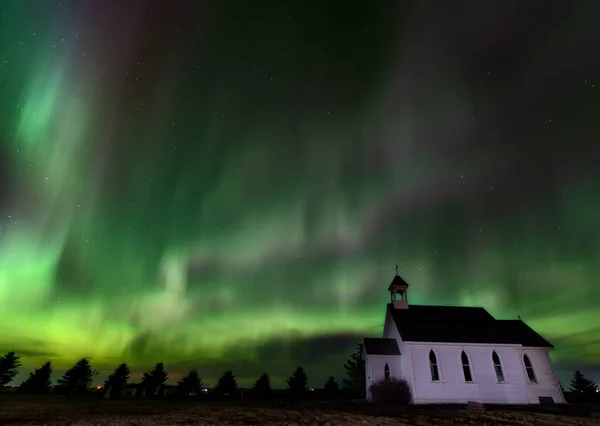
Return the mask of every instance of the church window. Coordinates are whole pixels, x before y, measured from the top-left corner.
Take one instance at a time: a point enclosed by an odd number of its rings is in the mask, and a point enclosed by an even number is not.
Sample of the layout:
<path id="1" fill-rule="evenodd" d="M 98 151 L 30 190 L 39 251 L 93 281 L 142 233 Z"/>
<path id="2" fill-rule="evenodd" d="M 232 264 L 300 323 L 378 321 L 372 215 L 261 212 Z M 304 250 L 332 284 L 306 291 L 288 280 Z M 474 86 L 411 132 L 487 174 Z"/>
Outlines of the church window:
<path id="1" fill-rule="evenodd" d="M 498 382 L 504 382 L 504 377 L 501 363 L 499 358 L 496 352 L 494 351 L 493 350 L 492 358 L 496 375 L 497 377 Z"/>
<path id="2" fill-rule="evenodd" d="M 537 381 L 534 372 L 533 367 L 529 358 L 526 354 L 524 354 L 523 359 L 526 371 L 528 378 L 531 383 L 537 383 Z"/>
<path id="3" fill-rule="evenodd" d="M 439 381 L 439 373 L 437 359 L 435 354 L 432 349 L 431 351 L 430 349 L 429 358 L 431 377 L 432 381 Z"/>
<path id="4" fill-rule="evenodd" d="M 384 370 L 384 376 L 385 380 L 389 380 L 390 378 L 390 371 L 389 366 L 386 362 Z"/>
<path id="5" fill-rule="evenodd" d="M 466 382 L 471 382 L 473 381 L 469 362 L 469 359 L 466 353 L 463 351 L 461 355 L 461 359 L 464 377 Z"/>

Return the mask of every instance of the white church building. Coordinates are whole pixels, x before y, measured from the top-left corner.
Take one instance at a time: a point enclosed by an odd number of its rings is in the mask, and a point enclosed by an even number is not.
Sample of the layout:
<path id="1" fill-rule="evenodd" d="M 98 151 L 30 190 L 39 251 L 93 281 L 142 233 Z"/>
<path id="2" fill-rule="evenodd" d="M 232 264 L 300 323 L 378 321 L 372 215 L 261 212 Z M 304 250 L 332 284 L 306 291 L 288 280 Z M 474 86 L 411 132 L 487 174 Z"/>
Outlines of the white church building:
<path id="1" fill-rule="evenodd" d="M 478 402 L 486 404 L 538 404 L 545 402 L 564 403 L 565 401 L 548 353 L 553 346 L 521 320 L 497 320 L 482 307 L 471 307 L 409 305 L 407 297 L 408 285 L 397 273 L 388 289 L 391 295 L 391 302 L 387 307 L 382 338 L 365 338 L 363 347 L 366 375 L 367 399 L 371 399 L 370 385 L 382 379 L 394 377 L 404 379 L 410 384 L 414 404 L 436 404 Z"/>

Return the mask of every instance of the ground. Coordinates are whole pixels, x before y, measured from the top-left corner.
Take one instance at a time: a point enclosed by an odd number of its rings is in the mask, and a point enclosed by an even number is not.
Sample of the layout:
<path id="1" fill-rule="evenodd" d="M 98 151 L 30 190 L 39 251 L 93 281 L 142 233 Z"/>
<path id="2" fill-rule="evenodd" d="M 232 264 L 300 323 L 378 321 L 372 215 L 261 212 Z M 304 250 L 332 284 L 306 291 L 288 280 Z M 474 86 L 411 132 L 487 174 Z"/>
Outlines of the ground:
<path id="1" fill-rule="evenodd" d="M 511 411 L 499 409 L 489 410 L 483 413 L 474 413 L 452 408 L 426 408 L 412 407 L 407 410 L 393 410 L 346 404 L 320 402 L 268 405 L 257 403 L 178 402 L 133 400 L 125 401 L 87 400 L 67 400 L 63 397 L 29 398 L 0 396 L 0 424 L 35 425 L 170 425 L 289 425 L 429 425 L 553 425 L 599 425 L 599 419 L 574 415 L 547 414 L 528 412 L 532 410 Z"/>

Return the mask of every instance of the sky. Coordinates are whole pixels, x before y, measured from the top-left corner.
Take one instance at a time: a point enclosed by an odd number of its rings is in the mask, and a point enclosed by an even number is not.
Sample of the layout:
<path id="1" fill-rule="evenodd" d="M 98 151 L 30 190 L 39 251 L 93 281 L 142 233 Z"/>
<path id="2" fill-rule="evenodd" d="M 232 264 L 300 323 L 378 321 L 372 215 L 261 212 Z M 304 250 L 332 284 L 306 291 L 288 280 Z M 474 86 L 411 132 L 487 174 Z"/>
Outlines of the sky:
<path id="1" fill-rule="evenodd" d="M 597 53 L 599 5 L 595 2 L 487 1 L 433 2 L 271 1 L 2 0 L 0 14 L 0 300 L 0 352 L 17 351 L 25 363 L 17 381 L 51 358 L 59 375 L 80 357 L 87 356 L 104 377 L 121 362 L 131 363 L 136 379 L 156 362 L 164 362 L 173 379 L 196 367 L 208 385 L 230 368 L 244 386 L 266 371 L 279 387 L 298 365 L 305 367 L 311 387 L 321 386 L 330 374 L 342 379 L 344 363 L 363 336 L 380 336 L 395 265 L 410 285 L 410 303 L 483 306 L 498 318 L 521 318 L 556 346 L 551 357 L 564 384 L 575 367 L 600 382 L 600 213 L 598 125 L 600 58 Z"/>

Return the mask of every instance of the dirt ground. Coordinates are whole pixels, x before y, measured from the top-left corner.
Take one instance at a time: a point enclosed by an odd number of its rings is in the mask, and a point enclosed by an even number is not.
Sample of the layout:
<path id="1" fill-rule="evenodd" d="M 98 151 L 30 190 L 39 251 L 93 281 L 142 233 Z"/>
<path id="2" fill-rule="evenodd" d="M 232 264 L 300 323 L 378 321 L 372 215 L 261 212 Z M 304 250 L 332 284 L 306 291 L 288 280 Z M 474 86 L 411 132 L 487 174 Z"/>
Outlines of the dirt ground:
<path id="1" fill-rule="evenodd" d="M 423 409 L 413 408 L 394 412 L 351 407 L 332 407 L 328 404 L 301 404 L 278 407 L 261 406 L 257 404 L 171 403 L 160 401 L 121 401 L 75 400 L 67 401 L 63 399 L 26 401 L 0 397 L 0 425 L 107 425 L 243 425 L 515 425 L 600 425 L 600 419 L 596 418 L 495 410 L 477 413 L 454 409 Z"/>

